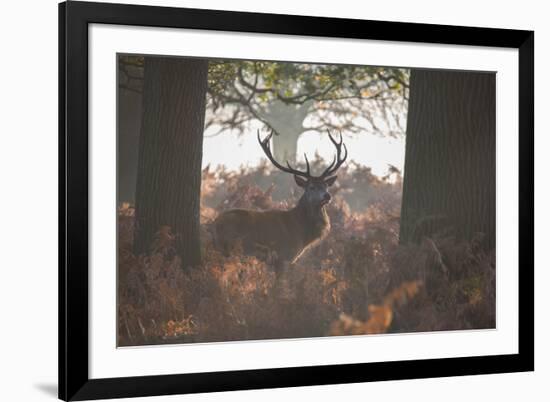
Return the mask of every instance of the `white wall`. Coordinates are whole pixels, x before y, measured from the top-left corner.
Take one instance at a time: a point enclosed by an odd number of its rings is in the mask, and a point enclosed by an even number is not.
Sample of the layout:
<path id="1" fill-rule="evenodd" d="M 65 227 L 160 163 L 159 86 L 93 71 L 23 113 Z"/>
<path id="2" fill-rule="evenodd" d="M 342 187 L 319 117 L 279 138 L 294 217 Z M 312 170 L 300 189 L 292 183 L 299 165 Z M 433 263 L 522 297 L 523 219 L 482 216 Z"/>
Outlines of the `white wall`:
<path id="1" fill-rule="evenodd" d="M 2 188 L 0 199 L 0 265 L 2 272 L 0 283 L 0 356 L 1 400 L 53 401 L 57 374 L 57 70 L 57 6 L 54 0 L 27 0 L 19 2 L 4 2 L 2 6 L 1 38 L 0 87 L 2 110 L 0 121 L 0 181 Z M 282 0 L 261 2 L 248 0 L 209 0 L 173 1 L 141 1 L 141 3 L 279 13 L 303 14 L 325 16 L 529 29 L 535 29 L 537 84 L 536 114 L 537 224 L 536 286 L 537 354 L 535 373 L 450 378 L 362 384 L 165 397 L 154 400 L 215 401 L 345 400 L 353 399 L 425 401 L 504 400 L 546 400 L 548 392 L 546 379 L 550 377 L 550 352 L 546 339 L 550 330 L 546 285 L 550 280 L 545 234 L 550 196 L 545 175 L 550 174 L 544 153 L 550 148 L 550 124 L 545 116 L 550 105 L 547 95 L 548 82 L 545 76 L 550 69 L 550 29 L 543 1 L 527 0 L 517 2 L 466 0 L 458 2 L 395 0 L 391 2 L 364 2 L 345 0 L 334 2 Z"/>

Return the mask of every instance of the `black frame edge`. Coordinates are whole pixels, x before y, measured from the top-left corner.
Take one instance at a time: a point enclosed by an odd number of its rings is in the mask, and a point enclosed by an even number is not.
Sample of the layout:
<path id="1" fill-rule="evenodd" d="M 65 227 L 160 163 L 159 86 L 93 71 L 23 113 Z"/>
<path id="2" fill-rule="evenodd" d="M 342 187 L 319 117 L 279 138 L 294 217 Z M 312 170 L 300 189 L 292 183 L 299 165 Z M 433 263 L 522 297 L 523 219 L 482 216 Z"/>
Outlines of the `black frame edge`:
<path id="1" fill-rule="evenodd" d="M 63 30 L 60 34 L 60 60 L 64 65 L 59 67 L 65 81 L 60 84 L 60 102 L 63 101 L 60 116 L 64 113 L 64 121 L 60 128 L 60 212 L 60 235 L 61 239 L 60 250 L 61 257 L 59 263 L 60 279 L 63 289 L 60 288 L 60 320 L 59 327 L 65 343 L 59 349 L 60 399 L 73 400 L 78 391 L 89 381 L 88 372 L 89 357 L 88 352 L 88 86 L 88 25 L 82 4 L 73 1 L 59 4 L 59 23 Z"/>
<path id="2" fill-rule="evenodd" d="M 66 353 L 65 349 L 66 335 L 65 317 L 66 296 L 65 275 L 66 271 L 65 250 L 65 144 L 65 122 L 66 118 L 65 111 L 65 88 L 66 84 L 65 69 L 66 65 L 65 54 L 65 42 L 66 38 L 65 19 L 66 10 L 65 3 L 60 3 L 58 7 L 58 81 L 58 163 L 58 242 L 59 246 L 58 255 L 58 353 L 58 398 L 65 400 L 68 398 L 66 386 Z"/>
<path id="3" fill-rule="evenodd" d="M 366 382 L 448 377 L 453 376 L 493 374 L 510 372 L 510 367 L 514 367 L 516 372 L 531 371 L 521 364 L 520 355 L 501 355 L 495 356 L 399 361 L 400 367 L 396 368 L 393 362 L 384 362 L 271 369 L 152 376 L 94 379 L 87 382 L 72 400 L 85 400 L 199 393 L 255 389 L 263 389 Z"/>
<path id="4" fill-rule="evenodd" d="M 519 294 L 524 296 L 519 298 L 519 354 L 522 358 L 522 365 L 531 372 L 535 369 L 534 354 L 534 268 L 534 32 L 529 32 L 519 49 L 519 95 L 518 99 L 519 117 L 519 212 L 519 259 L 518 263 L 519 275 Z"/>
<path id="5" fill-rule="evenodd" d="M 343 18 L 261 13 L 158 6 L 74 1 L 68 1 L 69 9 L 75 14 L 85 15 L 87 23 L 97 23 L 130 25 L 154 27 L 182 28 L 218 31 L 311 36 L 407 42 L 420 42 L 445 44 L 519 48 L 531 31 L 498 28 L 455 26 L 423 23 L 397 22 Z M 407 30 L 407 35 L 402 34 Z"/>
<path id="6" fill-rule="evenodd" d="M 59 399 L 76 400 L 129 397 L 329 384 L 528 371 L 534 370 L 534 296 L 534 231 L 534 35 L 532 31 L 447 26 L 424 24 L 251 13 L 72 1 L 59 4 L 59 321 Z M 88 258 L 88 89 L 81 84 L 88 82 L 88 23 L 180 27 L 213 30 L 401 41 L 518 48 L 519 52 L 519 176 L 520 230 L 519 281 L 520 293 L 519 354 L 488 356 L 306 367 L 100 379 L 88 379 L 88 315 L 88 280 L 87 270 Z"/>

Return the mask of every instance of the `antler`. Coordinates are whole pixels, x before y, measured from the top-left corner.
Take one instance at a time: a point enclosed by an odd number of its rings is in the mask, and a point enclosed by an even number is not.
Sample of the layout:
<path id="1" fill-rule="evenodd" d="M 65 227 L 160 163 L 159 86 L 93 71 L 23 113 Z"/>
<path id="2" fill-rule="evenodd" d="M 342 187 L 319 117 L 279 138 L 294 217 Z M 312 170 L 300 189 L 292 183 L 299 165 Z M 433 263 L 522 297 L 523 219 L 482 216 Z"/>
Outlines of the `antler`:
<path id="1" fill-rule="evenodd" d="M 337 153 L 332 162 L 319 177 L 324 178 L 333 174 L 334 174 L 347 158 L 348 154 L 347 148 L 343 141 L 343 137 L 340 131 L 340 141 L 336 141 L 332 136 L 329 130 L 327 132 L 331 141 L 336 147 Z M 345 154 L 343 159 L 341 155 L 342 151 L 342 147 L 344 148 Z"/>
<path id="2" fill-rule="evenodd" d="M 260 129 L 257 133 L 258 140 L 264 152 L 270 161 L 279 169 L 285 172 L 304 177 L 308 179 L 313 177 L 310 173 L 310 165 L 306 154 L 304 152 L 304 156 L 306 164 L 306 172 L 300 171 L 292 167 L 288 161 L 286 167 L 278 163 L 274 158 L 271 152 L 270 145 L 270 141 L 274 133 L 273 129 L 268 136 L 262 140 L 260 136 Z M 340 141 L 336 141 L 328 130 L 327 131 L 330 139 L 337 149 L 337 153 L 332 162 L 318 178 L 325 178 L 335 173 L 347 158 L 348 152 L 345 144 L 343 144 L 343 138 L 340 132 Z M 346 153 L 342 159 L 342 147 Z"/>
<path id="3" fill-rule="evenodd" d="M 258 140 L 264 152 L 270 161 L 279 169 L 285 172 L 304 177 L 308 179 L 312 177 L 310 173 L 310 167 L 308 159 L 306 154 L 304 154 L 305 159 L 306 163 L 306 172 L 300 171 L 292 167 L 288 161 L 286 167 L 278 163 L 274 158 L 271 152 L 270 145 L 270 141 L 273 135 L 274 131 L 272 130 L 270 134 L 262 141 L 260 135 L 260 130 L 258 130 L 257 133 Z"/>

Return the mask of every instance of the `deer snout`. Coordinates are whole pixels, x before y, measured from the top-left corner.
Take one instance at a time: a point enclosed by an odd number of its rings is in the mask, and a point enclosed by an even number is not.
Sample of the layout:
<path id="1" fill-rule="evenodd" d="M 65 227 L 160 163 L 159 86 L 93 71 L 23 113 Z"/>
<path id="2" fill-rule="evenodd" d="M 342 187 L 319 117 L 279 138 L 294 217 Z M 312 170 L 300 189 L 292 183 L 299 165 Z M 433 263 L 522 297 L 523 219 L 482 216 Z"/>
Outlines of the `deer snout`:
<path id="1" fill-rule="evenodd" d="M 323 204 L 327 204 L 331 199 L 331 195 L 329 193 L 325 193 L 322 197 L 322 202 Z"/>

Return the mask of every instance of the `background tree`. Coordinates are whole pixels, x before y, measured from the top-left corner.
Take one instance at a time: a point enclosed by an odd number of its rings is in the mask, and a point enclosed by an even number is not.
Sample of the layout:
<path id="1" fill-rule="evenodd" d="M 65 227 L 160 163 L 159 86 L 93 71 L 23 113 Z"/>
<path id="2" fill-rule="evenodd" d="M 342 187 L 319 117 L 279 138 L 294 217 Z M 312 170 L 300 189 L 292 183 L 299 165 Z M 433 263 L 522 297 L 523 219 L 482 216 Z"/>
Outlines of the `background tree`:
<path id="1" fill-rule="evenodd" d="M 118 83 L 119 81 L 117 121 L 118 126 L 117 135 L 117 174 L 119 179 L 117 185 L 118 201 L 134 203 L 137 178 L 137 165 L 140 133 L 141 129 L 143 78 L 143 68 L 144 58 L 132 56 L 119 56 L 119 70 Z"/>
<path id="2" fill-rule="evenodd" d="M 202 149 L 207 83 L 208 61 L 199 59 L 147 57 L 144 61 L 141 131 L 139 142 L 135 211 L 136 215 L 135 222 L 134 247 L 136 255 L 149 251 L 155 234 L 162 226 L 169 226 L 176 237 L 176 248 L 184 266 L 196 265 L 200 263 L 200 196 Z"/>
<path id="3" fill-rule="evenodd" d="M 444 229 L 451 229 L 460 238 L 470 238 L 477 233 L 483 233 L 485 245 L 495 246 L 495 188 L 496 184 L 495 145 L 495 74 L 491 73 L 436 70 L 412 70 L 410 80 L 410 99 L 408 113 L 403 195 L 400 231 L 400 240 L 404 243 L 415 241 Z"/>
<path id="4" fill-rule="evenodd" d="M 311 130 L 337 129 L 350 133 L 366 132 L 394 136 L 403 135 L 408 95 L 408 70 L 399 68 L 384 68 L 380 67 L 228 60 L 210 60 L 209 65 L 207 107 L 205 129 L 216 127 L 214 135 L 234 130 L 242 134 L 251 120 L 259 120 L 276 132 L 273 142 L 274 155 L 280 160 L 295 159 L 298 139 L 302 133 Z M 142 90 L 142 74 L 143 56 L 124 56 L 119 58 L 119 87 L 124 91 L 139 95 Z"/>
<path id="5" fill-rule="evenodd" d="M 396 68 L 384 68 L 378 67 L 249 61 L 210 61 L 206 128 L 216 125 L 218 134 L 229 129 L 243 131 L 247 122 L 257 119 L 279 134 L 273 137 L 274 156 L 279 160 L 292 160 L 296 157 L 297 141 L 301 134 L 309 130 L 323 131 L 328 128 L 353 133 L 364 131 L 395 136 L 404 134 L 404 115 L 408 94 L 408 70 Z"/>
<path id="6" fill-rule="evenodd" d="M 117 95 L 118 99 L 117 122 L 117 173 L 118 177 L 117 188 L 118 203 L 125 202 L 135 203 L 138 157 L 142 119 L 142 112 L 144 77 L 144 57 L 119 55 L 118 60 L 119 67 L 118 72 L 118 88 Z"/>

